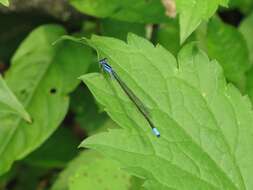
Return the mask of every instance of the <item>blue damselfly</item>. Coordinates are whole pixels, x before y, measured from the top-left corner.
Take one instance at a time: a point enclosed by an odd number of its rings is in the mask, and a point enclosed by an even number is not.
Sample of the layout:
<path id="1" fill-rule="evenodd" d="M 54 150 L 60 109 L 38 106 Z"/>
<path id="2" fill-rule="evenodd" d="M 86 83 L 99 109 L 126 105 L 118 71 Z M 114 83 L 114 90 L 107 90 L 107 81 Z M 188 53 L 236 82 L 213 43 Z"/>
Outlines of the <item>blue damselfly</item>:
<path id="1" fill-rule="evenodd" d="M 109 73 L 111 77 L 115 79 L 118 83 L 122 89 L 129 98 L 135 105 L 139 111 L 144 117 L 147 121 L 152 129 L 153 133 L 158 137 L 160 137 L 160 134 L 158 130 L 154 125 L 150 118 L 150 115 L 148 110 L 142 102 L 133 92 L 120 78 L 117 74 L 108 63 L 107 59 L 105 58 L 99 61 L 99 62 L 105 72 Z"/>

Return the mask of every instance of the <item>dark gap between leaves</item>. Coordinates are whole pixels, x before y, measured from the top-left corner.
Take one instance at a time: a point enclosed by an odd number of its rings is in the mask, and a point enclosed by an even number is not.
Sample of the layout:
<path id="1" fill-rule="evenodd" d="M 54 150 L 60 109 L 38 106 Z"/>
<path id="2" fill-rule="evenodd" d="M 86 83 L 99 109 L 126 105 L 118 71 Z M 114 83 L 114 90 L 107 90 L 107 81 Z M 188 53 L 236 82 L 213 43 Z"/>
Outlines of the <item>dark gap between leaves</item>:
<path id="1" fill-rule="evenodd" d="M 222 20 L 226 23 L 232 25 L 236 27 L 239 26 L 240 23 L 245 16 L 239 9 L 232 9 L 228 10 L 223 10 L 218 12 L 219 15 Z"/>

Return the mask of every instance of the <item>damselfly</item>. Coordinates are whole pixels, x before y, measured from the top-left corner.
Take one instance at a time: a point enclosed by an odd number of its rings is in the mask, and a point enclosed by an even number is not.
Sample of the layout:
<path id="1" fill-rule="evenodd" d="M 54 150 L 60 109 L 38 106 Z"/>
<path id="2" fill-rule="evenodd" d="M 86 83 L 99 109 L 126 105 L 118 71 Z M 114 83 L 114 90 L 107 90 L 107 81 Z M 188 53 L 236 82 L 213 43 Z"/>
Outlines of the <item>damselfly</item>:
<path id="1" fill-rule="evenodd" d="M 117 74 L 108 63 L 106 58 L 103 59 L 99 61 L 99 62 L 102 67 L 104 71 L 110 74 L 112 78 L 116 79 L 116 80 L 122 89 L 126 94 L 129 98 L 135 105 L 139 111 L 144 117 L 147 121 L 152 129 L 153 133 L 158 137 L 160 137 L 160 133 L 156 127 L 155 127 L 153 123 L 150 119 L 150 115 L 147 108 L 145 106 L 142 102 L 132 91 L 120 78 Z"/>

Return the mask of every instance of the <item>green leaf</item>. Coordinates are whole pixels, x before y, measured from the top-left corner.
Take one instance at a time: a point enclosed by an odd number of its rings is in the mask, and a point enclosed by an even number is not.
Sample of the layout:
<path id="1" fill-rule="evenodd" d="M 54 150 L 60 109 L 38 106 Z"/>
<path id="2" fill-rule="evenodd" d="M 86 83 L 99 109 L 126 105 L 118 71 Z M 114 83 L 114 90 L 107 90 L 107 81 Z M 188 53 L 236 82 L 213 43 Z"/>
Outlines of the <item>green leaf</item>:
<path id="1" fill-rule="evenodd" d="M 124 171 L 120 170 L 119 164 L 116 162 L 109 159 L 103 157 L 99 154 L 93 151 L 85 151 L 80 154 L 77 158 L 72 161 L 66 169 L 62 172 L 57 180 L 51 189 L 52 190 L 71 190 L 96 189 L 125 190 L 134 189 L 138 190 L 142 189 L 141 184 L 142 180 L 136 178 L 129 175 Z"/>
<path id="2" fill-rule="evenodd" d="M 182 44 L 199 25 L 202 21 L 208 20 L 210 17 L 214 15 L 219 5 L 223 6 L 227 6 L 229 0 L 176 0 L 177 11 L 180 15 L 180 39 Z"/>
<path id="3" fill-rule="evenodd" d="M 96 98 L 98 102 L 102 104 L 109 115 L 122 129 L 112 130 L 92 136 L 83 142 L 81 146 L 95 149 L 112 158 L 119 161 L 122 167 L 132 174 L 146 178 L 146 189 L 174 189 L 187 190 L 191 189 L 200 190 L 206 189 L 213 190 L 221 189 L 240 190 L 253 189 L 252 177 L 253 173 L 253 137 L 253 130 L 252 126 L 253 116 L 249 99 L 242 96 L 234 86 L 226 83 L 221 66 L 215 61 L 210 61 L 206 54 L 198 49 L 192 44 L 186 46 L 180 51 L 177 61 L 173 55 L 159 45 L 155 47 L 147 41 L 134 35 L 129 35 L 127 43 L 115 39 L 95 36 L 86 41 L 98 51 L 99 58 L 106 57 L 110 64 L 122 79 L 148 108 L 153 122 L 162 134 L 160 138 L 154 137 L 147 122 L 119 86 L 116 81 L 97 73 L 85 74 L 82 78 Z"/>
<path id="4" fill-rule="evenodd" d="M 5 78 L 8 85 L 30 114 L 33 120 L 33 124 L 28 124 L 17 117 L 10 114 L 1 114 L 0 139 L 0 175 L 7 171 L 15 160 L 20 160 L 39 146 L 52 134 L 62 121 L 65 116 L 68 109 L 69 101 L 68 95 L 79 83 L 77 77 L 86 72 L 90 62 L 91 56 L 91 51 L 80 45 L 70 42 L 59 43 L 55 46 L 51 46 L 55 40 L 66 33 L 64 29 L 57 25 L 45 25 L 34 30 L 23 42 L 13 57 L 11 66 L 7 73 Z"/>
<path id="5" fill-rule="evenodd" d="M 139 1 L 133 0 L 124 1 L 118 0 L 110 0 L 108 3 L 108 0 L 70 0 L 71 5 L 72 5 L 77 9 L 83 13 L 86 14 L 102 18 L 110 17 L 111 18 L 118 19 L 124 21 L 135 22 L 148 23 L 146 22 L 155 23 L 165 21 L 168 19 L 165 14 L 165 10 L 161 2 L 156 0 L 147 1 L 145 0 L 137 0 Z"/>
<path id="6" fill-rule="evenodd" d="M 18 115 L 27 121 L 31 123 L 31 119 L 29 114 L 26 111 L 23 106 L 17 99 L 10 89 L 8 87 L 1 75 L 0 76 L 0 115 L 1 117 L 1 112 L 9 112 L 9 114 L 14 114 Z M 1 128 L 1 123 L 0 126 Z"/>
<path id="7" fill-rule="evenodd" d="M 252 36 L 253 26 L 253 11 L 251 14 L 242 21 L 240 25 L 239 30 L 243 35 L 246 41 L 249 52 L 250 60 L 251 64 L 253 64 L 253 40 Z"/>
<path id="8" fill-rule="evenodd" d="M 207 36 L 207 47 L 208 53 L 210 57 L 216 59 L 222 66 L 224 70 L 225 75 L 228 80 L 236 84 L 243 89 L 245 80 L 245 72 L 249 69 L 250 65 L 249 54 L 248 48 L 245 40 L 243 36 L 237 29 L 232 26 L 226 24 L 216 18 L 211 20 L 208 27 Z"/>
<path id="9" fill-rule="evenodd" d="M 0 0 L 0 3 L 6 6 L 9 6 L 9 1 L 7 0 Z"/>

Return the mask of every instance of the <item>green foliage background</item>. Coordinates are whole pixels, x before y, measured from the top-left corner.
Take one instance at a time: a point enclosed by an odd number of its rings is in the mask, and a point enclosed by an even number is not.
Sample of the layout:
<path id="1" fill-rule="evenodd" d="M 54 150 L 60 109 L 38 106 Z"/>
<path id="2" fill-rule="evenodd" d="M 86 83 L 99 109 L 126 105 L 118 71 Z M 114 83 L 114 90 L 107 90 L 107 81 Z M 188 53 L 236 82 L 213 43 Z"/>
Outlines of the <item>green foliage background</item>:
<path id="1" fill-rule="evenodd" d="M 58 1 L 54 4 L 45 0 L 34 2 L 0 0 L 0 185 L 1 190 L 106 190 L 141 190 L 145 189 L 150 190 L 253 190 L 253 114 L 252 110 L 253 92 L 253 1 L 249 0 L 124 0 L 80 0 Z M 150 118 L 161 133 L 160 139 L 153 135 L 147 122 L 116 81 L 106 73 L 101 71 L 97 61 L 102 58 L 106 58 L 113 69 L 149 110 Z M 175 17 L 168 16 L 169 11 L 177 13 Z M 50 13 L 58 9 L 59 15 Z"/>

